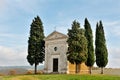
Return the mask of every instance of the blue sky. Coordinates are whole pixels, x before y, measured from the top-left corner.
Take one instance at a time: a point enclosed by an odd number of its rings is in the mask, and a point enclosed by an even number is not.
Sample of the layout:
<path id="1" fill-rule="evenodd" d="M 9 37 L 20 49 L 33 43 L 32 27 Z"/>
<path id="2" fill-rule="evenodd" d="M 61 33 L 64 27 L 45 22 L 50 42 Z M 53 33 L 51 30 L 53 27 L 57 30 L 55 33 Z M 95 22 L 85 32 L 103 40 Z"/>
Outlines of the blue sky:
<path id="1" fill-rule="evenodd" d="M 56 30 L 65 34 L 67 33 L 68 28 L 71 28 L 71 25 L 74 19 L 80 22 L 81 27 L 83 27 L 84 23 L 84 19 L 87 17 L 91 25 L 93 31 L 94 37 L 95 35 L 95 31 L 96 23 L 100 20 L 102 20 L 104 27 L 106 39 L 109 55 L 109 61 L 107 66 L 106 67 L 120 68 L 120 41 L 120 30 L 120 9 L 119 11 L 120 5 L 120 0 L 0 0 L 0 65 L 3 66 L 13 66 L 18 65 L 16 66 L 25 65 L 29 65 L 26 59 L 27 53 L 27 44 L 29 33 L 31 21 L 38 15 L 41 19 L 43 23 L 44 28 L 44 32 L 46 36 L 55 30 L 56 26 Z"/>

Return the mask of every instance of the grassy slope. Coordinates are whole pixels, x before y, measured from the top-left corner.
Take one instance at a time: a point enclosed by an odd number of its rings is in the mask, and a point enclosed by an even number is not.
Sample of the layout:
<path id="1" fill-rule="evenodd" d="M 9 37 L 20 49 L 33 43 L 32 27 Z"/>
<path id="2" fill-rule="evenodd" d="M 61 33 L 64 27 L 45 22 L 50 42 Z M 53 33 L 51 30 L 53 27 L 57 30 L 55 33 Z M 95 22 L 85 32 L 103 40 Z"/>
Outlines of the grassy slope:
<path id="1" fill-rule="evenodd" d="M 0 80 L 120 80 L 120 76 L 116 76 L 104 75 L 21 75 L 17 76 L 10 76 L 0 77 Z"/>

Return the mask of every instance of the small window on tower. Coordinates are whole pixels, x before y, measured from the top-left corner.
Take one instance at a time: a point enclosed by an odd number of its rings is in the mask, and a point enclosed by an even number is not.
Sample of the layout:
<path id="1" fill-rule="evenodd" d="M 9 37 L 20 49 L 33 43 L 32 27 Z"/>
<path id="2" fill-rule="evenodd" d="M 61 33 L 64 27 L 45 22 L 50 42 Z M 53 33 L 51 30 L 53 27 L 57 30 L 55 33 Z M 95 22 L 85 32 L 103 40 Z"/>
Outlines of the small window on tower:
<path id="1" fill-rule="evenodd" d="M 57 51 L 57 47 L 54 47 L 54 51 Z"/>

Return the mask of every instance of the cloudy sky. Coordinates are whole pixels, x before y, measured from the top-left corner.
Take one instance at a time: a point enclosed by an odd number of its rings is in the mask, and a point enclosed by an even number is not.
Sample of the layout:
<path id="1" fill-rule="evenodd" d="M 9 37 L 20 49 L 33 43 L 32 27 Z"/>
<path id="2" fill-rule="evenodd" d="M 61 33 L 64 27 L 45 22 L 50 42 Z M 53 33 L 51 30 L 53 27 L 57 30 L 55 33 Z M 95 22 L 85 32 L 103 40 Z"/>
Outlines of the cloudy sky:
<path id="1" fill-rule="evenodd" d="M 109 55 L 109 61 L 107 67 L 118 68 L 120 68 L 120 41 L 120 14 L 120 0 L 0 0 L 0 66 L 14 66 L 29 65 L 26 59 L 27 53 L 27 43 L 29 35 L 30 25 L 33 19 L 38 15 L 41 19 L 43 23 L 44 28 L 44 32 L 46 36 L 55 30 L 56 26 L 56 30 L 65 34 L 67 33 L 68 28 L 70 28 L 73 21 L 74 20 L 76 20 L 80 22 L 82 28 L 84 24 L 84 19 L 87 17 L 91 25 L 94 34 L 95 34 L 95 30 L 96 24 L 99 20 L 102 20 L 104 27 L 106 39 Z"/>

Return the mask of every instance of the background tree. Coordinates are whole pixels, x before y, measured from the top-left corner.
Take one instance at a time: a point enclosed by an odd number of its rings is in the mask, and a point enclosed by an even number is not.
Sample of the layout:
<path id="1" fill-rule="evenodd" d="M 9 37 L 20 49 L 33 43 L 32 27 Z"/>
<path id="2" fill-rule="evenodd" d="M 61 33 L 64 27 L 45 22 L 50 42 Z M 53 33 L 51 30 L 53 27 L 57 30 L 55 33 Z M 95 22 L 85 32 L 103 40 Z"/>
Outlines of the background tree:
<path id="1" fill-rule="evenodd" d="M 87 41 L 85 36 L 84 35 L 84 30 L 82 29 L 80 29 L 80 25 L 79 22 L 73 21 L 72 27 L 73 28 L 68 30 L 68 35 L 69 37 L 67 41 L 68 43 L 68 49 L 67 58 L 70 63 L 75 64 L 76 64 L 76 73 L 78 73 L 78 72 L 79 68 L 78 70 L 79 64 L 82 64 L 80 63 L 85 62 L 87 59 Z"/>
<path id="2" fill-rule="evenodd" d="M 93 40 L 93 36 L 91 26 L 88 21 L 86 17 L 85 19 L 84 27 L 85 29 L 85 36 L 87 40 L 88 44 L 87 47 L 88 51 L 87 55 L 88 53 L 88 59 L 87 57 L 86 65 L 89 66 L 90 70 L 89 71 L 91 75 L 92 66 L 93 66 L 95 61 L 94 54 Z"/>
<path id="3" fill-rule="evenodd" d="M 40 18 L 39 17 L 38 15 L 37 17 L 35 17 L 31 25 L 30 34 L 30 36 L 28 42 L 28 52 L 27 59 L 31 66 L 32 65 L 34 64 L 35 66 L 35 75 L 37 72 L 37 64 L 38 66 L 40 62 L 41 64 L 44 60 L 44 51 L 45 53 L 44 49 L 45 45 L 44 47 L 44 39 L 43 41 L 44 37 L 44 32 L 42 22 Z"/>
<path id="4" fill-rule="evenodd" d="M 97 22 L 96 29 L 96 35 L 95 46 L 96 46 L 95 50 L 96 58 L 96 62 L 97 66 L 101 68 L 101 74 L 103 74 L 104 70 L 103 72 L 103 68 L 107 65 L 108 61 L 108 53 L 106 45 L 106 39 L 105 41 L 104 31 L 102 23 L 102 22 L 101 20 L 98 24 Z"/>

